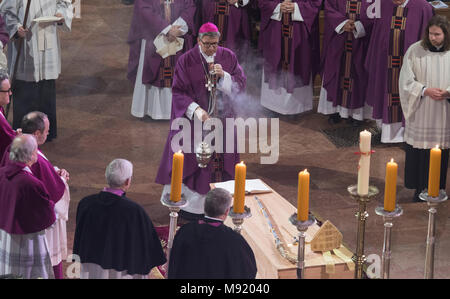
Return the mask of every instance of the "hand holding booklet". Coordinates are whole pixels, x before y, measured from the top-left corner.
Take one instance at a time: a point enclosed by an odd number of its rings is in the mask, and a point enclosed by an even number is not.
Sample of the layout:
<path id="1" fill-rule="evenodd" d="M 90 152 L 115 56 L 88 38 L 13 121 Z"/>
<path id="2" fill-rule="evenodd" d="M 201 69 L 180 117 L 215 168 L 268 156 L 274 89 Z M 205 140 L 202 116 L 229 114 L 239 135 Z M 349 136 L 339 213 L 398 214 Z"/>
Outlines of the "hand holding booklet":
<path id="1" fill-rule="evenodd" d="M 263 183 L 260 179 L 250 179 L 245 181 L 245 188 L 246 194 L 251 194 L 268 193 L 272 192 L 271 188 L 270 188 Z M 225 189 L 231 193 L 233 196 L 234 192 L 234 188 L 235 182 L 234 180 L 230 180 L 230 181 L 214 183 L 215 187 L 217 188 L 221 188 Z"/>

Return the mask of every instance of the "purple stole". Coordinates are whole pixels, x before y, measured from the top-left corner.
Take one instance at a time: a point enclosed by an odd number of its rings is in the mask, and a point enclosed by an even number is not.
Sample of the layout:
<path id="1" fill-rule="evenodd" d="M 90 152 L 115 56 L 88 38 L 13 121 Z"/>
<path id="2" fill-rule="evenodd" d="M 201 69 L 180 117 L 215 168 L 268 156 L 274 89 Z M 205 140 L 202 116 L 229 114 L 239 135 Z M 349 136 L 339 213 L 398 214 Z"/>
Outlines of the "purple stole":
<path id="1" fill-rule="evenodd" d="M 394 9 L 391 24 L 390 37 L 389 41 L 388 72 L 387 84 L 388 88 L 388 123 L 402 122 L 403 116 L 400 102 L 398 81 L 404 54 L 404 50 L 405 30 L 408 11 L 408 8 L 399 6 Z"/>
<path id="2" fill-rule="evenodd" d="M 291 14 L 292 13 L 283 13 L 282 18 L 282 24 L 281 29 L 282 27 L 282 42 L 281 57 L 282 69 L 285 70 L 289 70 L 290 58 L 291 47 L 292 43 L 293 25 Z M 280 3 L 284 1 L 285 0 L 281 0 Z"/>
<path id="3" fill-rule="evenodd" d="M 175 55 L 172 55 L 165 58 L 161 61 L 159 72 L 159 80 L 162 87 L 171 88 L 173 79 L 175 60 Z M 174 0 L 169 1 L 170 5 L 166 5 L 167 0 L 160 0 L 161 7 L 161 11 L 164 13 L 164 17 L 167 22 L 171 23 L 171 6 L 173 4 Z"/>
<path id="4" fill-rule="evenodd" d="M 352 71 L 352 61 L 353 43 L 354 37 L 352 32 L 347 32 L 344 50 L 344 54 L 341 59 L 340 78 L 340 88 L 342 97 L 341 100 L 341 106 L 349 108 L 349 99 L 351 99 L 353 83 L 354 81 Z M 361 5 L 361 1 L 355 0 L 348 0 L 346 7 L 346 15 L 348 19 L 355 21 L 359 20 L 360 16 Z"/>
<path id="5" fill-rule="evenodd" d="M 221 34 L 221 38 L 219 44 L 220 46 L 224 46 L 225 43 L 227 39 L 227 33 L 229 16 L 230 8 L 228 2 L 225 0 L 215 0 L 216 3 L 215 7 L 214 22 L 217 27 L 218 27 L 219 31 Z"/>

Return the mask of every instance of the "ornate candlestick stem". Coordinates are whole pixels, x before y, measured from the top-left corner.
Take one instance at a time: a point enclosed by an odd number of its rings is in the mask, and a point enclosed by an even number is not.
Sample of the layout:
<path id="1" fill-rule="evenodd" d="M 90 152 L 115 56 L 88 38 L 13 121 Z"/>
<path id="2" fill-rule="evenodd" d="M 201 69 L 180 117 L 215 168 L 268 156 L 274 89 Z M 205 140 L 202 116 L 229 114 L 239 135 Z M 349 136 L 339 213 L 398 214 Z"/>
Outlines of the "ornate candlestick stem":
<path id="1" fill-rule="evenodd" d="M 235 226 L 234 231 L 235 231 L 240 234 L 241 234 L 242 226 L 243 223 L 245 218 L 248 218 L 252 216 L 251 213 L 250 208 L 246 206 L 244 206 L 244 213 L 235 213 L 233 210 L 233 206 L 230 210 L 228 215 L 232 218 L 232 221 Z"/>
<path id="2" fill-rule="evenodd" d="M 304 221 L 299 221 L 297 218 L 297 213 L 295 213 L 288 219 L 292 224 L 296 226 L 299 232 L 298 257 L 297 268 L 297 279 L 304 279 L 305 261 L 305 256 L 306 236 L 306 232 L 309 226 L 313 225 L 315 222 L 315 217 L 310 214 L 308 220 Z"/>
<path id="3" fill-rule="evenodd" d="M 377 215 L 383 216 L 384 224 L 384 237 L 382 257 L 381 265 L 382 271 L 382 279 L 389 279 L 390 272 L 391 246 L 391 232 L 393 225 L 393 221 L 392 223 L 393 218 L 397 217 L 402 215 L 403 211 L 401 207 L 397 206 L 395 210 L 391 212 L 384 210 L 384 206 L 380 206 L 375 209 Z"/>
<path id="4" fill-rule="evenodd" d="M 352 259 L 356 263 L 355 272 L 355 279 L 363 279 L 363 267 L 366 261 L 366 258 L 364 254 L 365 223 L 368 216 L 369 216 L 366 209 L 367 205 L 370 201 L 372 197 L 378 194 L 379 192 L 377 188 L 373 186 L 369 186 L 368 194 L 364 195 L 359 195 L 357 192 L 357 185 L 351 185 L 347 189 L 351 196 L 358 201 L 359 205 L 359 210 L 355 215 L 358 220 L 357 245 L 356 252 Z"/>
<path id="5" fill-rule="evenodd" d="M 169 232 L 167 250 L 167 260 L 169 260 L 170 256 L 170 252 L 172 248 L 173 240 L 176 232 L 177 224 L 178 213 L 182 207 L 186 206 L 187 202 L 183 194 L 182 193 L 180 201 L 176 202 L 170 200 L 170 194 L 168 193 L 161 199 L 161 203 L 165 206 L 169 208 L 170 213 L 169 215 L 170 217 Z"/>
<path id="6" fill-rule="evenodd" d="M 427 189 L 419 195 L 420 199 L 427 202 L 429 207 L 428 212 L 429 212 L 428 229 L 426 247 L 426 255 L 425 262 L 424 279 L 432 279 L 434 276 L 434 265 L 435 231 L 435 224 L 436 220 L 437 206 L 448 199 L 448 197 L 445 190 L 440 190 L 438 197 L 433 197 L 428 194 Z"/>

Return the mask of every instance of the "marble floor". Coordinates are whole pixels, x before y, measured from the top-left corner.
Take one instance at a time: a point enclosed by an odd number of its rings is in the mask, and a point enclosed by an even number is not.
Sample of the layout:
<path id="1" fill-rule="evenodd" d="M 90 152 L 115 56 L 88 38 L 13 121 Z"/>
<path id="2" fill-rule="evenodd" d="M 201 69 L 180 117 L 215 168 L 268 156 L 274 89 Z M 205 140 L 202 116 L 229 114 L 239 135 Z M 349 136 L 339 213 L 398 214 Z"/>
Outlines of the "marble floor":
<path id="1" fill-rule="evenodd" d="M 169 126 L 169 121 L 157 121 L 149 118 L 137 119 L 130 114 L 133 87 L 126 77 L 128 54 L 127 38 L 133 7 L 122 4 L 120 0 L 91 0 L 82 2 L 81 18 L 73 21 L 71 33 L 62 33 L 62 73 L 57 83 L 58 138 L 42 146 L 43 151 L 54 164 L 69 171 L 71 199 L 68 233 L 69 248 L 72 248 L 77 203 L 85 196 L 97 192 L 105 186 L 104 170 L 107 164 L 114 158 L 126 158 L 134 164 L 133 184 L 127 195 L 144 207 L 156 225 L 169 224 L 168 210 L 159 203 L 162 187 L 154 182 Z M 297 172 L 307 168 L 311 175 L 310 210 L 321 218 L 330 220 L 342 233 L 346 244 L 353 251 L 356 247 L 356 219 L 357 203 L 348 195 L 347 186 L 357 183 L 357 147 L 337 148 L 319 130 L 331 127 L 326 116 L 318 114 L 314 110 L 294 118 L 280 117 L 279 141 L 280 149 L 278 162 L 273 165 L 260 164 L 261 153 L 241 155 L 247 164 L 248 178 L 261 178 L 290 202 L 296 204 Z M 398 192 L 398 202 L 404 210 L 404 215 L 395 220 L 392 235 L 391 278 L 423 278 L 428 218 L 426 203 L 412 203 L 413 190 L 403 188 L 404 154 L 400 144 L 376 145 L 371 160 L 371 184 L 384 191 L 385 164 L 392 157 L 399 163 Z M 436 226 L 435 265 L 435 278 L 450 278 L 450 260 L 449 205 L 445 203 L 438 207 Z M 383 242 L 383 219 L 374 213 L 375 207 L 381 203 L 383 197 L 382 193 L 368 204 L 369 217 L 366 224 L 365 255 L 381 254 Z M 246 65 L 249 92 L 255 99 L 246 104 L 248 116 L 270 117 L 269 113 L 260 107 L 258 97 L 261 72 L 259 66 Z"/>

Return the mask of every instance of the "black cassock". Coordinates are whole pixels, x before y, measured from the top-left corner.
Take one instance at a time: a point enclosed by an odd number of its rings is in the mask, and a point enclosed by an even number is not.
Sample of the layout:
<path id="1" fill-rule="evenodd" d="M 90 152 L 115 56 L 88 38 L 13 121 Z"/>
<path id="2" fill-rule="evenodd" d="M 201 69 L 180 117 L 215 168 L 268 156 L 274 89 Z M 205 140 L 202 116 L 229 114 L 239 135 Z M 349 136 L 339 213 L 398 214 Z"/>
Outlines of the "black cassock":
<path id="1" fill-rule="evenodd" d="M 73 253 L 78 255 L 82 263 L 95 263 L 105 269 L 113 269 L 117 271 L 127 271 L 129 275 L 139 274 L 144 275 L 148 274 L 153 267 L 161 265 L 167 261 L 159 239 L 151 220 L 141 206 L 125 197 L 102 191 L 102 192 L 83 198 L 78 205 L 76 219 L 76 229 L 74 239 Z"/>
<path id="2" fill-rule="evenodd" d="M 168 278 L 179 279 L 189 278 L 196 279 L 254 279 L 257 271 L 256 263 L 253 251 L 243 237 L 221 222 L 206 218 L 197 222 L 193 222 L 183 225 L 175 235 L 173 246 L 170 254 Z"/>

